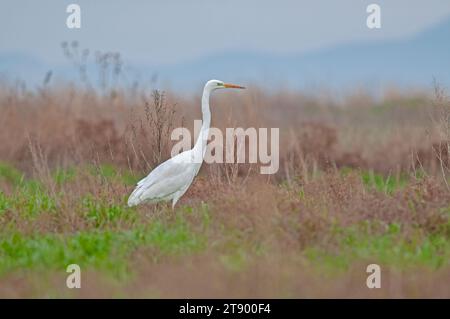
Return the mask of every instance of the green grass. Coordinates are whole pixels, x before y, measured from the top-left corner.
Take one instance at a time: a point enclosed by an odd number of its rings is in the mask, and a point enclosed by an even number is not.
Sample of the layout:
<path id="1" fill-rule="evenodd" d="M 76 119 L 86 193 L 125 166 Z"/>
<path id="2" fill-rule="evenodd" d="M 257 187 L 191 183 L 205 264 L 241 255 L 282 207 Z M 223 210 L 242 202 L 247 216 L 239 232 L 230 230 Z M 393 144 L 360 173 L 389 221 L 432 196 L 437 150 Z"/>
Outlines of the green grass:
<path id="1" fill-rule="evenodd" d="M 136 224 L 137 214 L 136 209 L 127 207 L 124 202 L 115 198 L 96 198 L 92 195 L 88 194 L 79 198 L 78 204 L 72 208 L 76 214 L 80 214 L 88 223 L 87 229 L 76 233 L 38 233 L 24 234 L 16 230 L 15 222 L 4 223 L 0 236 L 0 274 L 25 269 L 41 269 L 45 270 L 64 269 L 68 264 L 77 263 L 82 267 L 105 270 L 112 274 L 120 276 L 129 272 L 129 262 L 131 255 L 140 249 L 150 249 L 153 261 L 165 255 L 189 254 L 200 250 L 205 247 L 206 240 L 203 235 L 192 231 L 191 226 L 184 218 L 182 214 L 170 221 L 164 220 L 155 220 L 147 224 Z M 0 217 L 8 211 L 25 223 L 37 218 L 44 212 L 62 214 L 58 202 L 66 193 L 50 194 L 43 184 L 33 179 L 26 179 L 18 171 L 6 165 L 0 165 L 0 178 L 15 187 L 15 191 L 8 195 L 0 191 Z M 103 165 L 96 170 L 92 167 L 87 171 L 113 183 L 134 183 L 134 176 L 115 169 L 111 166 Z M 52 175 L 57 185 L 61 186 L 72 181 L 82 168 L 57 169 Z M 127 223 L 128 229 L 120 229 L 120 223 Z"/>
<path id="2" fill-rule="evenodd" d="M 24 179 L 24 174 L 12 166 L 8 164 L 4 163 L 0 163 L 0 181 L 2 180 L 14 186 L 20 185 Z"/>
<path id="3" fill-rule="evenodd" d="M 123 204 L 108 203 L 94 199 L 91 195 L 81 198 L 82 204 L 82 209 L 85 213 L 86 217 L 95 224 L 95 227 L 101 227 L 107 224 L 114 225 L 122 221 L 133 222 L 136 216 L 136 212 L 134 208 L 130 208 Z"/>
<path id="4" fill-rule="evenodd" d="M 32 180 L 22 182 L 22 184 L 16 188 L 16 192 L 10 196 L 7 196 L 0 191 L 0 215 L 8 210 L 30 217 L 35 216 L 43 212 L 56 212 L 56 199 L 52 196 L 38 183 Z"/>
<path id="5" fill-rule="evenodd" d="M 376 173 L 371 170 L 367 171 L 361 170 L 355 170 L 348 167 L 344 167 L 339 170 L 341 175 L 345 176 L 353 172 L 357 172 L 360 176 L 362 181 L 369 191 L 374 190 L 390 195 L 396 191 L 406 186 L 411 178 L 403 174 L 399 176 L 385 176 L 381 174 Z M 422 173 L 418 170 L 415 178 L 419 179 L 423 177 Z"/>
<path id="6" fill-rule="evenodd" d="M 169 255 L 187 254 L 199 251 L 204 248 L 206 242 L 204 237 L 191 231 L 188 224 L 184 220 L 180 219 L 172 224 L 165 224 L 159 221 L 130 230 L 119 231 L 103 230 L 86 231 L 68 235 L 60 234 L 41 234 L 25 235 L 18 233 L 3 234 L 0 240 L 0 275 L 13 270 L 30 269 L 63 269 L 73 262 L 84 268 L 94 268 L 100 270 L 108 271 L 112 274 L 118 276 L 124 275 L 130 271 L 128 262 L 132 253 L 140 249 L 151 249 L 155 262 L 160 256 Z"/>
<path id="7" fill-rule="evenodd" d="M 75 233 L 32 232 L 24 234 L 16 230 L 13 222 L 8 227 L 4 224 L 0 234 L 0 276 L 14 271 L 39 269 L 48 271 L 65 269 L 71 263 L 79 264 L 84 269 L 88 268 L 103 271 L 116 277 L 125 277 L 132 272 L 131 262 L 136 253 L 144 255 L 151 262 L 157 263 L 166 256 L 198 254 L 208 250 L 215 252 L 220 263 L 228 270 L 239 273 L 254 261 L 269 255 L 274 251 L 269 242 L 255 239 L 250 232 L 222 225 L 215 216 L 214 206 L 203 203 L 194 206 L 180 205 L 175 212 L 167 210 L 165 218 L 147 219 L 147 223 L 139 223 L 137 208 L 128 208 L 124 201 L 110 196 L 95 197 L 89 193 L 78 198 L 73 211 L 86 221 L 86 229 Z M 402 268 L 418 266 L 437 268 L 450 265 L 450 222 L 432 233 L 424 234 L 422 229 L 414 229 L 406 236 L 400 224 L 379 224 L 368 222 L 346 227 L 335 226 L 330 232 L 330 238 L 323 242 L 319 240 L 295 252 L 300 257 L 317 267 L 333 271 L 346 270 L 355 262 L 365 261 Z M 0 218 L 8 210 L 27 222 L 39 217 L 42 212 L 62 213 L 58 201 L 64 192 L 51 195 L 41 182 L 31 179 L 25 179 L 21 173 L 6 165 L 0 165 L 0 177 L 15 187 L 15 191 L 9 195 L 0 191 Z M 391 194 L 408 183 L 406 178 L 389 178 L 370 172 L 359 172 L 362 180 L 368 189 Z M 110 183 L 134 184 L 137 177 L 107 165 L 87 168 L 89 173 L 106 180 Z M 61 186 L 72 181 L 83 167 L 55 171 L 53 175 L 56 184 Z M 300 189 L 297 195 L 304 200 L 305 193 Z"/>
<path id="8" fill-rule="evenodd" d="M 361 172 L 361 177 L 363 182 L 369 189 L 371 188 L 375 189 L 380 192 L 388 194 L 393 194 L 397 190 L 405 186 L 408 182 L 408 178 L 403 176 L 398 177 L 392 176 L 384 176 L 380 174 L 375 173 L 372 171 L 364 172 Z"/>
<path id="9" fill-rule="evenodd" d="M 75 179 L 77 172 L 76 168 L 70 167 L 66 169 L 58 168 L 53 174 L 53 178 L 55 182 L 59 185 L 61 185 L 71 181 Z"/>
<path id="10" fill-rule="evenodd" d="M 400 225 L 396 224 L 390 224 L 385 232 L 381 234 L 372 234 L 366 231 L 366 227 L 349 227 L 336 230 L 336 240 L 337 244 L 328 249 L 323 247 L 310 247 L 305 250 L 305 254 L 308 259 L 319 266 L 329 269 L 339 269 L 346 270 L 354 261 L 373 262 L 387 266 L 391 266 L 403 269 L 410 267 L 424 266 L 436 269 L 440 267 L 450 265 L 450 242 L 446 233 L 444 232 L 433 235 L 424 235 L 418 231 L 407 237 L 400 232 Z"/>

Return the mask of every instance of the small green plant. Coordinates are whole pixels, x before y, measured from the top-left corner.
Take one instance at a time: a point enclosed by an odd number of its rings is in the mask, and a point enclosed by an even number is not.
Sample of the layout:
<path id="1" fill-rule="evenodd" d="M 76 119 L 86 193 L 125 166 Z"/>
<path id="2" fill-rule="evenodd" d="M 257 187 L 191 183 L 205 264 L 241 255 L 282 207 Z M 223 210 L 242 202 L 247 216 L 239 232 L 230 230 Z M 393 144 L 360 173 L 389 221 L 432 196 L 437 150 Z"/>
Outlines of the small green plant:
<path id="1" fill-rule="evenodd" d="M 368 187 L 373 188 L 380 192 L 387 194 L 391 194 L 403 187 L 407 184 L 407 178 L 402 176 L 398 177 L 390 176 L 384 176 L 380 174 L 375 173 L 372 171 L 367 172 L 362 172 L 361 175 L 363 183 Z"/>
<path id="2" fill-rule="evenodd" d="M 0 163 L 0 181 L 3 180 L 10 184 L 14 186 L 18 186 L 19 185 L 23 182 L 24 178 L 24 174 L 12 166 L 5 163 Z"/>
<path id="3" fill-rule="evenodd" d="M 53 174 L 53 177 L 57 185 L 61 185 L 72 180 L 76 177 L 76 173 L 77 173 L 76 169 L 72 167 L 65 169 L 58 168 Z"/>
<path id="4" fill-rule="evenodd" d="M 135 219 L 135 214 L 134 209 L 128 207 L 123 205 L 119 205 L 112 203 L 107 203 L 101 200 L 95 199 L 91 196 L 86 196 L 82 201 L 83 208 L 86 212 L 86 216 L 89 220 L 94 221 L 95 227 L 99 227 L 103 226 L 107 224 L 115 224 L 120 221 L 131 221 Z"/>
<path id="5" fill-rule="evenodd" d="M 7 197 L 3 196 L 3 201 L 6 207 L 15 211 L 20 214 L 30 217 L 34 217 L 43 212 L 56 212 L 57 208 L 57 202 L 55 197 L 49 194 L 47 190 L 38 182 L 31 180 L 25 182 L 17 189 L 15 193 Z"/>
<path id="6" fill-rule="evenodd" d="M 4 194 L 4 193 L 0 191 L 0 214 L 1 214 L 11 207 L 12 204 L 10 198 Z"/>

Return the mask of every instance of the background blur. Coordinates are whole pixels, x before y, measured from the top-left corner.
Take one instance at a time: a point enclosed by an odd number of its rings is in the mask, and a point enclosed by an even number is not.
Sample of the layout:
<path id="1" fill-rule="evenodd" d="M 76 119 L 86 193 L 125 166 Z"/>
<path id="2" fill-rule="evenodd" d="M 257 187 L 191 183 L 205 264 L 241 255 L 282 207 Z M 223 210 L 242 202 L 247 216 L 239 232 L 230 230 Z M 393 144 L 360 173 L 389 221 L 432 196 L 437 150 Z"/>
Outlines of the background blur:
<path id="1" fill-rule="evenodd" d="M 94 1 L 22 0 L 16 1 L 2 0 L 0 15 L 0 73 L 3 78 L 24 80 L 31 85 L 41 84 L 48 70 L 53 71 L 53 79 L 77 79 L 77 74 L 64 55 L 61 46 L 62 41 L 78 41 L 80 50 L 89 49 L 90 53 L 86 61 L 88 74 L 93 74 L 96 52 L 119 52 L 123 63 L 124 81 L 156 85 L 160 88 L 175 87 L 177 91 L 197 89 L 208 79 L 215 78 L 238 82 L 253 82 L 263 86 L 301 88 L 312 90 L 319 88 L 335 89 L 364 88 L 376 93 L 388 86 L 407 87 L 430 87 L 433 77 L 442 84 L 450 85 L 450 2 L 445 0 L 416 0 L 374 1 L 360 0 L 326 1 L 322 0 L 240 1 L 197 0 L 193 1 L 133 1 L 132 6 L 126 1 Z M 381 6 L 382 29 L 369 29 L 366 25 L 366 6 L 375 2 Z M 73 2 L 81 5 L 81 29 L 67 29 L 66 24 L 66 6 Z"/>

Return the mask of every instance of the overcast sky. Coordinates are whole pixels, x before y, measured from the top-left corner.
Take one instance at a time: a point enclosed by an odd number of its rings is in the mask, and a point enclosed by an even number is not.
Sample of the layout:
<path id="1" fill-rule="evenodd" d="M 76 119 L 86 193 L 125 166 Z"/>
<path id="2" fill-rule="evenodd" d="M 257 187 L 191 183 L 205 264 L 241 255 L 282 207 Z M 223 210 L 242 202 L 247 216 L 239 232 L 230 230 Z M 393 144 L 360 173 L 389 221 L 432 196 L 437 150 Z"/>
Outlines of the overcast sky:
<path id="1" fill-rule="evenodd" d="M 353 41 L 376 41 L 382 39 L 407 37 L 435 24 L 450 15 L 450 0 L 338 0 L 284 0 L 280 1 L 258 0 L 168 0 L 164 1 L 150 0 L 79 0 L 75 1 L 51 0 L 1 0 L 0 19 L 0 52 L 15 52 L 20 51 L 33 54 L 47 62 L 63 61 L 60 44 L 64 40 L 79 40 L 83 49 L 120 51 L 126 60 L 149 64 L 175 63 L 223 51 L 261 51 L 281 53 L 296 53 Z M 382 30 L 369 30 L 366 26 L 366 6 L 371 3 L 379 3 L 382 10 Z M 66 27 L 66 5 L 77 2 L 81 7 L 82 29 L 72 31 Z"/>

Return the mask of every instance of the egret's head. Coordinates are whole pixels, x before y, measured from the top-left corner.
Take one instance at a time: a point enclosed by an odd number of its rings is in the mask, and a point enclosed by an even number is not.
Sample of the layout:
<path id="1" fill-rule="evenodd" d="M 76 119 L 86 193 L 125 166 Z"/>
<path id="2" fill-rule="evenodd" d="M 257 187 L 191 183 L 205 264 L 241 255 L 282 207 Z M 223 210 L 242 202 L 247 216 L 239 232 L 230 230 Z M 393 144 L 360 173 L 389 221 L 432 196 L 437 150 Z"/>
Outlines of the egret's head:
<path id="1" fill-rule="evenodd" d="M 227 83 L 222 82 L 224 81 L 216 80 L 211 80 L 207 82 L 205 86 L 205 89 L 213 90 L 226 88 L 245 89 L 245 87 L 233 84 Z"/>

